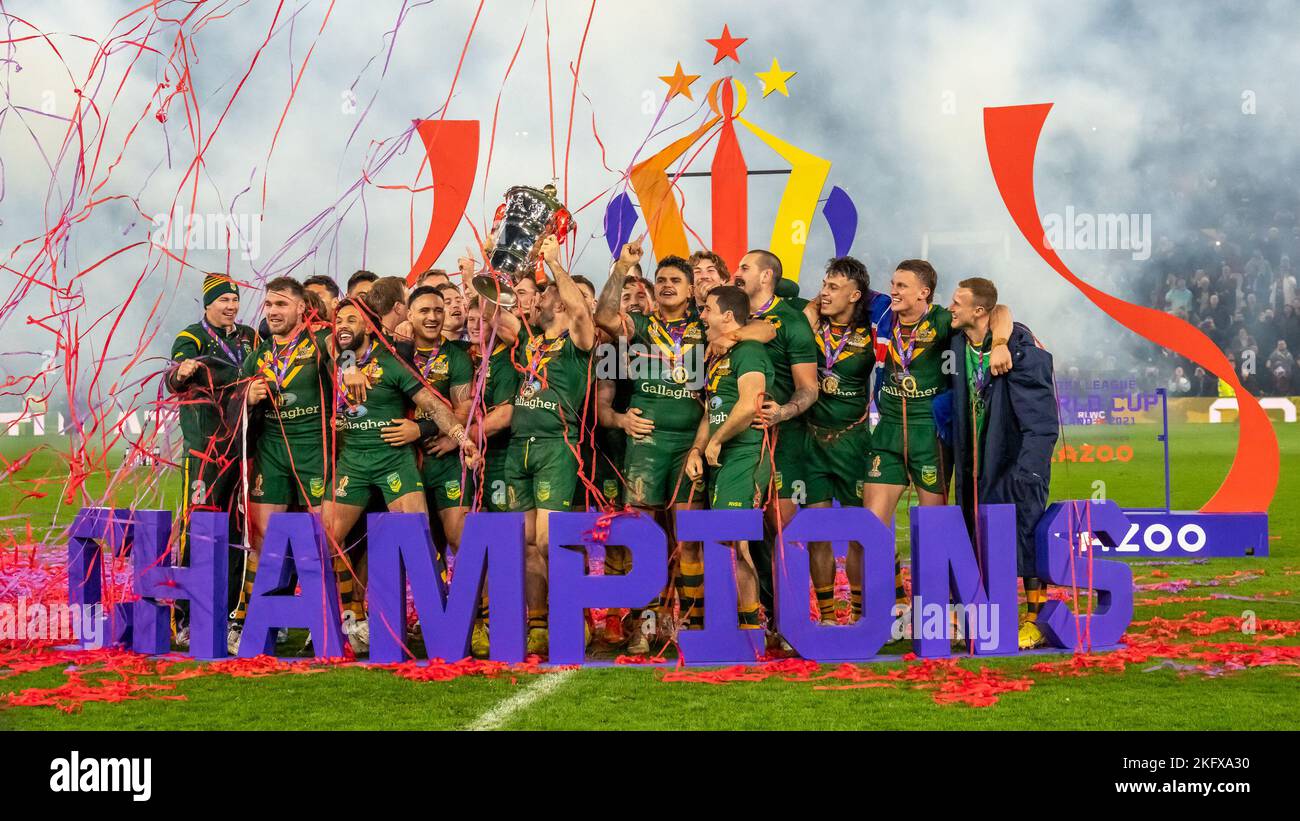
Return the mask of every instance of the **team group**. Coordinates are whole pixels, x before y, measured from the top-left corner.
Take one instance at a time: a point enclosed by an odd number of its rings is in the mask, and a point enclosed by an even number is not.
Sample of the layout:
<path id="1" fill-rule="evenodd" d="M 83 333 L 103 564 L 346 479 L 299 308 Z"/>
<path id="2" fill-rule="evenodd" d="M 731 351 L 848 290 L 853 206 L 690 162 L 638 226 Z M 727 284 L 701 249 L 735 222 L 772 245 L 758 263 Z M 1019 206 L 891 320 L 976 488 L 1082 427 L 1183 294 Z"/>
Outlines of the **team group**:
<path id="1" fill-rule="evenodd" d="M 651 512 L 671 528 L 670 511 L 698 508 L 765 508 L 770 538 L 735 544 L 739 623 L 760 630 L 772 608 L 773 541 L 800 506 L 864 505 L 888 525 L 909 486 L 923 506 L 960 503 L 972 522 L 975 503 L 1010 502 L 1017 507 L 1018 559 L 1028 598 L 1019 636 L 1023 648 L 1043 643 L 1034 619 L 1046 593 L 1034 570 L 1033 528 L 1046 503 L 1057 421 L 1051 357 L 1012 316 L 987 278 L 959 281 L 947 309 L 935 303 L 938 275 L 925 260 L 902 260 L 883 292 L 872 291 L 866 266 L 850 256 L 830 260 L 816 298 L 803 301 L 775 255 L 759 249 L 745 254 L 733 271 L 713 252 L 660 259 L 652 276 L 643 275 L 640 242 L 625 245 L 602 290 L 564 269 L 556 239 L 543 240 L 537 273 L 514 281 L 513 308 L 463 291 L 441 270 L 426 271 L 415 283 L 358 270 L 342 292 L 330 277 L 277 278 L 265 283 L 260 330 L 238 323 L 240 289 L 228 276 L 208 275 L 203 284 L 204 317 L 176 335 L 166 382 L 180 410 L 185 510 L 230 510 L 232 540 L 248 544 L 231 576 L 229 645 L 236 651 L 266 523 L 275 511 L 319 512 L 334 558 L 347 638 L 357 653 L 368 649 L 364 516 L 367 510 L 431 513 L 440 548 L 454 556 L 468 511 L 522 511 L 525 515 L 528 652 L 547 652 L 547 549 L 550 512 L 629 506 Z M 703 560 L 699 544 L 681 543 L 674 554 L 670 588 L 643 610 L 608 615 L 602 640 L 634 654 L 647 652 L 658 631 L 703 626 Z M 810 545 L 812 581 L 821 620 L 835 621 L 835 559 L 829 543 Z M 852 544 L 847 557 L 851 618 L 861 615 L 861 548 Z M 470 643 L 475 656 L 486 657 L 490 638 L 485 595 Z M 604 573 L 627 573 L 631 562 L 628 550 L 607 546 Z M 460 280 L 468 284 L 474 263 L 461 259 Z M 896 562 L 896 594 L 905 596 Z"/>

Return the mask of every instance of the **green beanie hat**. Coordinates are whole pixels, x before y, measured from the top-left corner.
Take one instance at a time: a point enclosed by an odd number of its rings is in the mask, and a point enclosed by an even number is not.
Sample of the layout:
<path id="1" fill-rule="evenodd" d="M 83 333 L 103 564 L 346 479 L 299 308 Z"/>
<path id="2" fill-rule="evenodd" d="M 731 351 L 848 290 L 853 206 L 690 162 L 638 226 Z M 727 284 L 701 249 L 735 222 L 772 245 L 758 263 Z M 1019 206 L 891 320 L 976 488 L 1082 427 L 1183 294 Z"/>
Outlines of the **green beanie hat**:
<path id="1" fill-rule="evenodd" d="M 203 303 L 205 308 L 209 306 L 222 295 L 231 294 L 238 296 L 238 289 L 234 282 L 227 276 L 219 274 L 209 274 L 204 278 L 203 289 Z"/>

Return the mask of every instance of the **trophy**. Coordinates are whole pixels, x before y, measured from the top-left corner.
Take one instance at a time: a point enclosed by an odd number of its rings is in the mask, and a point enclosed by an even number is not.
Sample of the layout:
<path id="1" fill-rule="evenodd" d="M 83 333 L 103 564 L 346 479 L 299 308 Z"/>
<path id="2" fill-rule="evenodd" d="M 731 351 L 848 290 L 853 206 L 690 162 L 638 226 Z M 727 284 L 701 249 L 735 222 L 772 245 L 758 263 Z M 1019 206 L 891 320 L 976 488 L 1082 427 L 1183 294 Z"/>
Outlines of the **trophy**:
<path id="1" fill-rule="evenodd" d="M 515 278 L 532 275 L 539 257 L 541 241 L 551 234 L 555 234 L 561 242 L 574 227 L 569 212 L 556 198 L 554 186 L 548 185 L 541 190 L 525 186 L 512 187 L 506 192 L 503 204 L 498 208 L 492 236 L 493 243 L 488 262 L 488 270 L 473 277 L 472 284 L 480 297 L 507 308 L 513 307 L 517 301 L 514 289 Z"/>

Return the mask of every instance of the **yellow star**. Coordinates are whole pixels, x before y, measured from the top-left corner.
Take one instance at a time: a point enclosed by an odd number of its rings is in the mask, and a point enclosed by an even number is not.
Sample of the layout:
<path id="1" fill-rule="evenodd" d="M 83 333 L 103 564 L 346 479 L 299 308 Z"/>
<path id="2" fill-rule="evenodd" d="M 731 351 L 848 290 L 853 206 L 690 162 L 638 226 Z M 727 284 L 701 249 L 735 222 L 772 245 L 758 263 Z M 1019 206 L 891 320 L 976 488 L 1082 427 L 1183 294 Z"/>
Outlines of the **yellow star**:
<path id="1" fill-rule="evenodd" d="M 784 96 L 789 97 L 789 92 L 786 84 L 797 72 L 782 70 L 777 59 L 774 57 L 770 71 L 757 73 L 754 75 L 763 83 L 762 96 L 766 97 L 773 91 L 778 91 Z"/>
<path id="2" fill-rule="evenodd" d="M 678 61 L 674 74 L 670 76 L 662 76 L 658 77 L 669 86 L 668 101 L 678 94 L 683 94 L 689 99 L 694 100 L 689 86 L 698 79 L 700 75 L 686 75 Z"/>

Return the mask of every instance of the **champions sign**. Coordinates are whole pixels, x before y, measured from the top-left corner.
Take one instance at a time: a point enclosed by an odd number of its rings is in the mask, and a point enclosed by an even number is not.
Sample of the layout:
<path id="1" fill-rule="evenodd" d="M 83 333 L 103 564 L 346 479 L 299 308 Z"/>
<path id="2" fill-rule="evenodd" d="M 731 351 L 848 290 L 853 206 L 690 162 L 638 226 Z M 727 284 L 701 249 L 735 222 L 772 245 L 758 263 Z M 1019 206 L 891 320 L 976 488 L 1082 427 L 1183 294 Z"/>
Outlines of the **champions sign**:
<path id="1" fill-rule="evenodd" d="M 515 663 L 525 659 L 524 518 L 518 513 L 473 513 L 467 517 L 451 583 L 438 573 L 428 517 L 411 512 L 369 514 L 369 611 L 372 663 L 396 663 L 405 659 L 406 592 L 409 581 L 429 658 L 465 658 L 484 583 L 490 589 L 491 659 Z M 197 660 L 226 658 L 227 515 L 213 512 L 194 512 L 188 536 L 190 566 L 170 566 L 171 512 L 86 508 L 79 512 L 68 534 L 69 603 L 100 605 L 103 549 L 131 556 L 137 599 L 101 615 L 114 643 L 148 655 L 171 652 L 170 602 L 189 601 L 191 653 Z M 803 509 L 784 529 L 785 542 L 777 550 L 777 622 L 781 633 L 802 657 L 819 661 L 873 660 L 892 637 L 899 613 L 894 601 L 894 533 L 864 508 Z M 955 613 L 976 655 L 1017 654 L 1016 514 L 1012 505 L 987 505 L 979 509 L 979 538 L 972 544 L 959 507 L 913 507 L 911 521 L 913 604 L 908 615 L 914 652 L 928 659 L 951 656 L 950 623 Z M 634 513 L 617 516 L 596 536 L 600 513 L 554 513 L 550 521 L 549 589 L 550 663 L 585 663 L 584 609 L 641 606 L 656 597 L 668 582 L 668 538 L 653 518 Z M 1118 644 L 1133 614 L 1132 572 L 1124 562 L 1103 560 L 1071 546 L 1121 543 L 1130 529 L 1129 519 L 1114 502 L 1060 502 L 1048 508 L 1036 531 L 1038 568 L 1048 584 L 1080 587 L 1091 581 L 1094 600 L 1090 615 L 1073 613 L 1063 601 L 1048 602 L 1038 621 L 1051 647 L 1101 650 Z M 278 628 L 307 628 L 317 657 L 344 656 L 339 603 L 327 540 L 318 518 L 306 513 L 276 513 L 270 519 L 238 655 L 274 654 Z M 703 545 L 707 595 L 704 630 L 680 631 L 677 642 L 687 664 L 750 663 L 763 654 L 763 631 L 739 629 L 731 540 L 763 538 L 762 511 L 700 510 L 677 513 L 677 536 Z M 822 625 L 809 616 L 809 542 L 857 542 L 863 546 L 864 615 L 852 625 Z M 633 556 L 631 572 L 622 576 L 587 575 L 585 552 L 607 544 L 627 546 Z"/>

